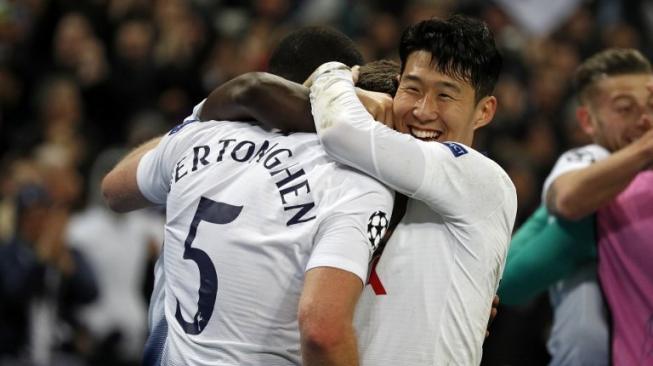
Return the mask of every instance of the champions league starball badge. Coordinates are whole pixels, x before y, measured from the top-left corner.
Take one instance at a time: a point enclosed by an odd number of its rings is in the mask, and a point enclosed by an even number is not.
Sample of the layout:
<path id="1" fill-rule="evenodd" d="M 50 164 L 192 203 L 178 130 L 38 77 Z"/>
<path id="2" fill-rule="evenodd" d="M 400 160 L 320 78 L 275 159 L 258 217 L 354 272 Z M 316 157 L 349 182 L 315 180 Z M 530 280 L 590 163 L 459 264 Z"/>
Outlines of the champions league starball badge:
<path id="1" fill-rule="evenodd" d="M 381 211 L 375 211 L 370 217 L 368 221 L 367 230 L 368 238 L 372 246 L 372 250 L 376 251 L 378 247 L 388 228 L 389 221 L 385 212 Z"/>

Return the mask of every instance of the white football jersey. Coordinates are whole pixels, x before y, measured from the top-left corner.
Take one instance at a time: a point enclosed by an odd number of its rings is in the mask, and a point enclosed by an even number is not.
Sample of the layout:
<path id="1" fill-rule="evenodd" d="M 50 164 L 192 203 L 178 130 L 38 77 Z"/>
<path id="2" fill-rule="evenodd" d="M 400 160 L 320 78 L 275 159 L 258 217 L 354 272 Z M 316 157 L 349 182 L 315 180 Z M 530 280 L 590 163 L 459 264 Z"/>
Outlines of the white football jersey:
<path id="1" fill-rule="evenodd" d="M 571 171 L 585 168 L 594 163 L 609 157 L 610 153 L 608 150 L 601 146 L 596 144 L 590 144 L 585 146 L 569 150 L 562 154 L 558 159 L 552 170 L 545 180 L 542 191 L 542 202 L 546 203 L 546 196 L 551 185 L 559 176 Z"/>
<path id="2" fill-rule="evenodd" d="M 359 349 L 362 365 L 478 365 L 481 360 L 483 342 L 493 300 L 502 274 L 516 213 L 516 191 L 509 177 L 497 164 L 471 148 L 455 142 L 425 142 L 395 131 L 374 120 L 356 97 L 350 72 L 327 64 L 315 73 L 316 78 L 311 90 L 311 101 L 317 129 L 326 151 L 337 160 L 360 169 L 410 197 L 404 218 L 400 221 L 370 277 L 357 307 L 355 322 L 359 336 Z"/>
<path id="3" fill-rule="evenodd" d="M 336 163 L 326 156 L 314 134 L 284 134 L 270 132 L 245 123 L 215 121 L 196 123 L 190 117 L 185 123 L 172 130 L 155 149 L 145 155 L 138 166 L 138 184 L 144 196 L 153 203 L 166 204 L 165 238 L 162 261 L 157 267 L 157 279 L 150 317 L 152 328 L 145 355 L 145 364 L 180 365 L 297 365 L 301 363 L 297 311 L 305 270 L 323 266 L 339 268 L 353 273 L 365 280 L 371 253 L 384 231 L 382 223 L 386 223 L 392 210 L 393 194 L 377 181 Z"/>

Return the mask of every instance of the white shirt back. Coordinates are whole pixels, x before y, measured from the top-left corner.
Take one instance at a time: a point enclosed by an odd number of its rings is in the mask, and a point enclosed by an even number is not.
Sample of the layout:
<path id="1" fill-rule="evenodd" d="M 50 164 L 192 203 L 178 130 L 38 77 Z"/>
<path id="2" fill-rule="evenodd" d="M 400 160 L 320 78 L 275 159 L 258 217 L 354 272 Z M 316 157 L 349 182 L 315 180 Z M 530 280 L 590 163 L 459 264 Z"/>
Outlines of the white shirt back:
<path id="1" fill-rule="evenodd" d="M 271 133 L 245 123 L 225 122 L 188 123 L 164 138 L 159 147 L 146 155 L 138 167 L 138 183 L 145 197 L 154 203 L 167 203 L 164 255 L 157 271 L 160 278 L 153 300 L 165 302 L 163 306 L 152 304 L 151 333 L 145 363 L 172 365 L 295 365 L 300 363 L 297 311 L 305 271 L 315 267 L 328 266 L 350 271 L 364 280 L 373 245 L 368 238 L 368 221 L 381 213 L 388 216 L 392 210 L 392 193 L 375 180 L 333 162 L 324 154 L 315 135 Z"/>

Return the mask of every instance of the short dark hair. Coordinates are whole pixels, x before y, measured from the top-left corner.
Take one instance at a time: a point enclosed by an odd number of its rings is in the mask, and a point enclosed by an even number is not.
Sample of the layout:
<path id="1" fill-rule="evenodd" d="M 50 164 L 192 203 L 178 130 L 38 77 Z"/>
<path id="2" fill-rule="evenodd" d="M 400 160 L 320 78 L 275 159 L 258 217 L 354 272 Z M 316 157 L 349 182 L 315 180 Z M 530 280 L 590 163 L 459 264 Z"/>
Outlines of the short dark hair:
<path id="1" fill-rule="evenodd" d="M 300 28 L 290 33 L 282 39 L 271 55 L 268 65 L 268 72 L 298 83 L 304 82 L 319 65 L 330 61 L 337 61 L 349 66 L 360 65 L 364 63 L 363 57 L 352 40 L 341 32 L 332 28 L 323 26 L 311 26 Z"/>
<path id="2" fill-rule="evenodd" d="M 415 51 L 428 51 L 432 57 L 432 63 L 442 73 L 459 80 L 469 82 L 475 91 L 476 101 L 493 93 L 496 84 L 502 67 L 502 57 L 497 49 L 492 33 L 484 22 L 460 15 L 455 15 L 446 20 L 434 18 L 420 22 L 409 27 L 404 31 L 401 38 L 399 52 L 401 63 L 401 73 L 403 73 L 408 56 Z"/>
<path id="3" fill-rule="evenodd" d="M 386 93 L 394 96 L 396 93 L 398 83 L 396 78 L 400 71 L 400 66 L 397 62 L 389 60 L 379 60 L 370 62 L 360 67 L 359 77 L 356 86 L 363 89 L 378 92 Z"/>
<path id="4" fill-rule="evenodd" d="M 594 89 L 593 87 L 597 81 L 607 76 L 613 76 L 635 74 L 643 74 L 652 73 L 651 63 L 638 51 L 634 49 L 611 48 L 602 51 L 590 57 L 581 64 L 576 70 L 573 81 L 576 94 L 581 104 L 587 101 L 587 99 L 592 93 Z"/>

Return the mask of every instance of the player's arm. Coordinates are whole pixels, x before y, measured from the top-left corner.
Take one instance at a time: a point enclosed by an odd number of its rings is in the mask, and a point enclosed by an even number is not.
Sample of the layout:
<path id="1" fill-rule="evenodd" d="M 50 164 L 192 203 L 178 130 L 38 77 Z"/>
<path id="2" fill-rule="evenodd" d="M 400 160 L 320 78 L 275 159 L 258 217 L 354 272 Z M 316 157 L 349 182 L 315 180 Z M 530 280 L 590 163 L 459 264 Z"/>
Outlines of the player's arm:
<path id="1" fill-rule="evenodd" d="M 269 127 L 276 128 L 286 131 L 309 132 L 315 132 L 309 101 L 309 91 L 307 87 L 287 80 L 275 75 L 262 72 L 251 72 L 239 76 L 223 84 L 211 92 L 204 104 L 199 115 L 200 120 L 225 120 L 236 121 L 255 120 Z"/>
<path id="2" fill-rule="evenodd" d="M 570 220 L 578 220 L 594 212 L 611 200 L 627 187 L 639 172 L 650 167 L 653 162 L 653 130 L 650 130 L 640 138 L 629 145 L 606 158 L 581 169 L 572 170 L 557 177 L 550 185 L 545 197 L 547 208 L 556 215 Z"/>
<path id="3" fill-rule="evenodd" d="M 107 205 L 113 210 L 117 212 L 126 212 L 150 206 L 153 204 L 144 197 L 139 188 L 137 180 L 137 170 L 139 163 L 144 155 L 157 146 L 162 138 L 158 137 L 147 142 L 133 150 L 114 167 L 103 179 L 101 188 L 104 199 Z"/>
<path id="4" fill-rule="evenodd" d="M 393 205 L 392 192 L 371 178 L 344 169 L 331 176 L 348 188 L 345 192 L 339 187 L 331 187 L 319 202 L 322 212 L 314 239 L 312 252 L 306 268 L 305 282 L 299 304 L 299 321 L 303 361 L 303 365 L 358 365 L 357 343 L 353 325 L 354 310 L 367 276 L 369 262 L 373 251 L 387 228 Z M 378 217 L 384 217 L 383 230 L 377 225 L 370 229 L 368 224 Z"/>
<path id="5" fill-rule="evenodd" d="M 195 117 L 201 121 L 214 120 L 245 121 L 256 121 L 270 128 L 277 128 L 285 131 L 308 132 L 316 132 L 309 99 L 309 89 L 305 86 L 293 82 L 272 74 L 261 72 L 251 72 L 239 76 L 225 83 L 214 89 L 204 102 L 204 106 L 194 113 Z M 394 93 L 396 88 L 390 80 L 395 77 L 399 69 L 397 64 L 385 60 L 367 64 L 360 68 L 360 82 L 367 87 Z M 375 114 L 374 107 L 379 105 L 379 98 L 392 101 L 391 96 L 387 94 L 368 92 L 359 89 L 359 97 L 371 101 L 365 106 L 372 106 L 370 113 Z M 378 112 L 386 112 L 392 109 L 384 111 L 377 109 Z"/>
<path id="6" fill-rule="evenodd" d="M 515 234 L 512 239 L 503 275 L 499 289 L 499 295 L 502 301 L 507 304 L 521 304 L 531 299 L 558 281 L 566 277 L 585 264 L 590 261 L 595 260 L 595 240 L 593 216 L 589 216 L 580 221 L 573 222 L 550 217 L 545 207 L 541 206 L 522 226 Z"/>
<path id="7" fill-rule="evenodd" d="M 303 291 L 300 299 L 299 316 L 303 365 L 358 365 L 357 343 L 353 325 L 353 318 L 354 310 L 363 286 L 360 278 L 350 272 L 335 268 L 319 267 L 309 270 L 306 274 Z"/>

